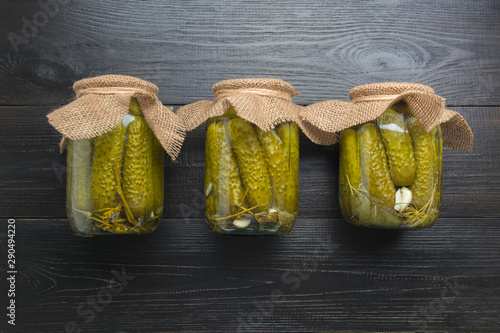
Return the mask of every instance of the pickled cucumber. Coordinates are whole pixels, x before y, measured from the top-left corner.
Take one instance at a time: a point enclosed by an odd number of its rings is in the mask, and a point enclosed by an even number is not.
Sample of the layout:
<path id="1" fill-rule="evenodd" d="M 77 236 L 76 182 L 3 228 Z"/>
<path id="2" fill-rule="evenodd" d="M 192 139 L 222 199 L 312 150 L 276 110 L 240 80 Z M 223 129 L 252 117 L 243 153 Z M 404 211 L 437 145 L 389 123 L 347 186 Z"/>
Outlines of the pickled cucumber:
<path id="1" fill-rule="evenodd" d="M 75 208 L 82 211 L 89 212 L 91 208 L 90 192 L 88 187 L 90 182 L 91 174 L 91 170 L 90 166 L 92 153 L 92 141 L 89 139 L 85 139 L 81 140 L 69 140 L 67 147 L 67 189 L 68 201 L 71 205 L 71 208 Z"/>
<path id="2" fill-rule="evenodd" d="M 442 164 L 443 148 L 442 133 L 442 129 L 440 125 L 437 125 L 435 135 L 435 153 L 437 157 L 436 160 L 436 164 L 437 168 L 436 173 L 436 182 L 437 182 L 436 186 L 435 201 L 432 208 L 436 216 L 435 217 L 434 223 L 438 216 L 441 208 L 442 190 Z"/>
<path id="3" fill-rule="evenodd" d="M 223 117 L 233 118 L 237 116 L 237 115 L 236 111 L 234 107 L 230 107 L 223 115 Z"/>
<path id="4" fill-rule="evenodd" d="M 359 189 L 361 191 L 355 194 L 356 202 L 356 215 L 354 215 L 348 220 L 355 225 L 374 228 L 399 228 L 402 223 L 402 219 L 398 215 L 393 213 L 392 207 L 386 207 L 379 199 L 372 197 L 361 182 Z"/>
<path id="5" fill-rule="evenodd" d="M 341 210 L 344 216 L 348 216 L 355 211 L 357 211 L 359 203 L 357 199 L 359 185 L 361 181 L 361 176 L 358 135 L 355 129 L 346 129 L 341 132 L 340 137 L 340 156 L 339 179 L 340 200 Z"/>
<path id="6" fill-rule="evenodd" d="M 88 213 L 92 210 L 89 186 L 91 177 L 91 169 L 92 141 L 89 139 L 81 140 L 69 140 L 67 147 L 67 213 L 73 218 L 75 223 L 73 227 L 75 233 L 89 233 L 91 226 L 87 219 Z"/>
<path id="7" fill-rule="evenodd" d="M 154 202 L 154 212 L 157 216 L 163 212 L 164 204 L 164 171 L 163 167 L 164 153 L 163 147 L 154 134 L 151 129 L 150 132 L 153 147 L 152 148 L 152 168 L 153 180 Z"/>
<path id="8" fill-rule="evenodd" d="M 159 222 L 159 216 L 163 209 L 163 148 L 143 118 L 139 105 L 135 99 L 130 99 L 129 112 L 114 130 L 94 138 L 91 142 L 88 165 L 80 167 L 74 164 L 70 164 L 71 182 L 68 192 L 68 197 L 80 182 L 72 176 L 77 172 L 88 170 L 90 187 L 89 193 L 90 201 L 89 209 L 85 211 L 85 223 L 89 229 L 84 234 L 90 233 L 91 229 L 120 234 L 149 232 L 154 230 Z M 74 162 L 77 146 L 71 143 L 69 154 L 70 161 Z M 78 152 L 87 151 L 86 147 L 78 147 Z M 71 199 L 70 204 L 75 206 L 75 200 Z"/>
<path id="9" fill-rule="evenodd" d="M 129 111 L 130 114 L 136 116 L 141 116 L 142 114 L 141 109 L 139 104 L 135 98 L 132 98 L 130 102 Z"/>
<path id="10" fill-rule="evenodd" d="M 237 214 L 243 205 L 243 198 L 244 194 L 238 167 L 236 160 L 231 149 L 231 144 L 227 135 L 224 121 L 219 121 L 216 126 L 217 138 L 217 145 L 219 162 L 218 177 L 218 214 L 222 217 Z"/>
<path id="11" fill-rule="evenodd" d="M 355 217 L 357 215 L 359 224 L 365 226 L 371 224 L 370 220 L 371 220 L 373 206 L 374 206 L 372 201 L 367 193 L 368 189 L 364 187 L 364 184 L 361 184 L 360 188 L 360 192 L 355 193 L 356 199 L 355 201 L 356 207 L 352 207 L 354 208 Z"/>
<path id="12" fill-rule="evenodd" d="M 273 129 L 267 131 L 263 131 L 257 128 L 257 134 L 262 146 L 270 175 L 273 192 L 273 206 L 280 211 L 286 210 L 287 188 L 289 173 L 289 160 L 282 141 Z"/>
<path id="13" fill-rule="evenodd" d="M 358 135 L 355 129 L 346 129 L 341 132 L 340 139 L 340 159 L 344 166 L 344 172 L 343 174 L 347 176 L 346 182 L 348 180 L 352 188 L 357 189 L 361 181 L 360 157 L 359 152 L 359 146 Z"/>
<path id="14" fill-rule="evenodd" d="M 126 128 L 121 122 L 120 125 L 114 130 L 94 138 L 93 143 L 93 154 L 91 166 L 91 178 L 92 178 L 90 191 L 92 204 L 92 209 L 95 211 L 107 208 L 116 208 L 120 203 L 120 198 L 117 190 L 118 186 L 115 174 L 115 168 L 121 170 L 123 159 L 123 152 L 125 140 Z"/>
<path id="15" fill-rule="evenodd" d="M 387 109 L 378 119 L 378 124 L 386 150 L 391 178 L 395 186 L 408 186 L 412 184 L 414 180 L 416 167 L 412 145 L 412 140 L 404 121 L 402 115 L 391 109 Z"/>
<path id="16" fill-rule="evenodd" d="M 146 125 L 149 134 L 152 145 L 152 182 L 154 199 L 153 200 L 153 207 L 155 215 L 159 215 L 163 212 L 164 204 L 164 180 L 163 159 L 164 155 L 163 148 L 161 144 L 156 137 L 153 131 Z M 141 116 L 142 112 L 140 106 L 135 98 L 132 98 L 130 103 L 129 112 L 132 115 L 137 116 Z"/>
<path id="17" fill-rule="evenodd" d="M 205 147 L 205 187 L 204 191 L 205 197 L 205 211 L 208 216 L 206 217 L 213 217 L 217 212 L 216 193 L 218 193 L 217 187 L 218 179 L 218 154 L 217 133 L 216 128 L 217 124 L 215 120 L 210 120 L 207 124 Z"/>
<path id="18" fill-rule="evenodd" d="M 247 193 L 247 200 L 250 207 L 255 207 L 254 212 L 266 212 L 270 207 L 272 196 L 270 175 L 265 160 L 263 149 L 253 128 L 249 123 L 239 118 L 233 118 L 227 122 L 227 131 L 231 141 L 232 147 L 240 172 L 243 185 Z"/>
<path id="19" fill-rule="evenodd" d="M 441 129 L 439 124 L 429 132 L 424 129 L 416 117 L 408 117 L 407 124 L 413 143 L 413 147 L 416 163 L 416 174 L 414 182 L 410 188 L 413 195 L 413 200 L 418 210 L 424 207 L 433 199 L 440 198 L 441 192 L 441 183 L 439 179 L 441 171 L 440 143 L 436 141 L 436 135 L 440 135 Z"/>
<path id="20" fill-rule="evenodd" d="M 434 145 L 436 160 L 436 166 L 437 168 L 436 173 L 435 186 L 433 191 L 434 193 L 434 197 L 425 211 L 426 216 L 425 214 L 422 218 L 420 222 L 415 225 L 416 228 L 427 228 L 432 226 L 437 220 L 439 216 L 439 212 L 441 211 L 441 197 L 442 193 L 441 186 L 442 182 L 441 181 L 442 170 L 443 166 L 442 162 L 443 154 L 443 143 L 441 130 L 441 126 L 437 125 L 431 132 L 432 134 L 435 129 Z"/>
<path id="21" fill-rule="evenodd" d="M 388 207 L 393 207 L 395 202 L 395 195 L 396 191 L 394 185 L 391 180 L 385 149 L 381 135 L 377 126 L 372 123 L 366 123 L 358 129 L 360 152 L 362 182 L 366 187 L 371 196 L 379 199 Z"/>
<path id="22" fill-rule="evenodd" d="M 147 124 L 142 116 L 135 116 L 135 118 L 128 126 L 127 137 L 124 154 L 122 174 L 123 174 L 122 186 L 125 199 L 135 219 L 146 218 L 150 217 L 154 203 L 153 181 L 152 158 L 152 151 L 153 151 L 151 138 Z"/>
<path id="23" fill-rule="evenodd" d="M 299 136 L 298 125 L 295 123 L 282 123 L 277 128 L 277 133 L 283 143 L 283 146 L 286 152 L 289 152 L 289 160 L 286 195 L 286 204 L 285 211 L 291 214 L 296 213 L 298 209 L 299 163 Z"/>

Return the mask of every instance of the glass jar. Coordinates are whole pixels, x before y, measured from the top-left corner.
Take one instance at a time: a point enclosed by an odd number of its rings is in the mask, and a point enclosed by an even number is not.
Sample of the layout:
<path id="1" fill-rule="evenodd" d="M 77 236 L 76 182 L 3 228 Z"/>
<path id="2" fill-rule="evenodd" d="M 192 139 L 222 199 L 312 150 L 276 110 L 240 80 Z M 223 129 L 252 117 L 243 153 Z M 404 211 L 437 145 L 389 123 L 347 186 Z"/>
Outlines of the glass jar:
<path id="1" fill-rule="evenodd" d="M 142 234 L 154 231 L 158 225 L 163 211 L 164 195 L 163 166 L 163 148 L 145 121 L 139 105 L 136 100 L 132 98 L 128 113 L 118 127 L 112 131 L 91 139 L 75 140 L 68 140 L 67 151 L 67 198 L 66 203 L 67 213 L 71 227 L 76 234 L 85 236 L 123 234 Z"/>
<path id="2" fill-rule="evenodd" d="M 293 227 L 296 219 L 298 207 L 299 153 L 299 137 L 297 123 L 285 122 L 266 132 L 237 116 L 234 108 L 230 108 L 223 116 L 212 118 L 207 121 L 205 160 L 205 213 L 208 224 L 213 232 L 221 234 L 262 235 L 283 235 L 289 233 Z"/>
<path id="3" fill-rule="evenodd" d="M 398 102 L 380 116 L 376 121 L 366 123 L 356 127 L 343 130 L 340 136 L 340 156 L 339 195 L 341 211 L 346 220 L 355 225 L 368 227 L 414 229 L 430 227 L 437 221 L 441 207 L 442 135 L 440 124 L 427 132 L 404 102 Z"/>

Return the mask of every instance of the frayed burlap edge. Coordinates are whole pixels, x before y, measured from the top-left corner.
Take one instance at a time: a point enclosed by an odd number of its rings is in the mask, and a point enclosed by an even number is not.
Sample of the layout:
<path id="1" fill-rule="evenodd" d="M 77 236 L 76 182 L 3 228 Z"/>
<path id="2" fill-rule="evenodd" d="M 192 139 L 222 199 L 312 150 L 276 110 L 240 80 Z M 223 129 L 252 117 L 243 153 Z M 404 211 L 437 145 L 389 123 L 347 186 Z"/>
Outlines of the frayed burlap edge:
<path id="1" fill-rule="evenodd" d="M 302 128 L 305 133 L 310 130 L 306 127 L 305 132 L 299 117 L 303 107 L 293 103 L 291 98 L 299 93 L 296 93 L 293 86 L 283 80 L 267 78 L 252 78 L 250 79 L 234 79 L 226 80 L 216 83 L 213 87 L 214 97 L 214 101 L 204 100 L 183 106 L 177 110 L 177 115 L 184 121 L 187 131 L 191 131 L 199 126 L 207 120 L 214 117 L 221 116 L 233 106 L 237 115 L 241 118 L 257 126 L 261 129 L 265 131 L 273 128 L 277 125 L 284 122 L 296 122 Z"/>
<path id="2" fill-rule="evenodd" d="M 183 121 L 174 113 L 172 108 L 165 107 L 157 98 L 158 88 L 152 83 L 133 77 L 121 75 L 105 75 L 77 81 L 73 86 L 77 99 L 47 115 L 49 123 L 64 136 L 60 144 L 61 150 L 64 150 L 67 139 L 90 139 L 111 131 L 117 127 L 129 111 L 130 99 L 136 98 L 140 106 L 145 120 L 167 153 L 174 161 L 181 149 L 185 134 L 185 127 Z"/>
<path id="3" fill-rule="evenodd" d="M 466 151 L 472 151 L 473 143 L 473 134 L 465 119 L 457 112 L 445 109 L 445 102 L 443 98 L 435 94 L 432 88 L 421 84 L 388 82 L 390 83 L 379 83 L 360 86 L 353 88 L 350 93 L 351 102 L 333 101 L 324 101 L 307 106 L 300 115 L 301 121 L 310 124 L 310 129 L 318 132 L 312 136 L 322 135 L 319 144 L 329 145 L 338 142 L 338 137 L 337 133 L 344 129 L 374 120 L 384 113 L 390 106 L 401 100 L 405 101 L 412 112 L 417 118 L 425 129 L 429 131 L 438 124 L 442 125 L 444 146 L 457 150 Z"/>

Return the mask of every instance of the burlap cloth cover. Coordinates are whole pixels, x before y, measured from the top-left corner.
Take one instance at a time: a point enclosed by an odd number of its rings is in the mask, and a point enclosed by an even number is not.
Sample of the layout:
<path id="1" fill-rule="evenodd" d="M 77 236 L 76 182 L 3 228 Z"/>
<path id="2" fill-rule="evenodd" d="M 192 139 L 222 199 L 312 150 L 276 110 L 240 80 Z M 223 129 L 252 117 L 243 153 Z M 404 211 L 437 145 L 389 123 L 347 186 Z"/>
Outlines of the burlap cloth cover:
<path id="1" fill-rule="evenodd" d="M 222 116 L 229 108 L 234 107 L 237 115 L 247 121 L 254 124 L 264 131 L 271 129 L 283 122 L 296 122 L 306 135 L 310 135 L 311 131 L 307 123 L 305 127 L 299 116 L 304 107 L 292 103 L 292 97 L 298 94 L 292 85 L 280 79 L 262 78 L 252 78 L 250 79 L 231 79 L 222 81 L 215 84 L 212 89 L 214 94 L 214 101 L 204 100 L 187 105 L 180 108 L 177 113 L 184 121 L 187 130 L 190 131 L 197 127 L 208 119 L 213 117 Z M 314 141 L 316 137 L 310 137 Z"/>
<path id="2" fill-rule="evenodd" d="M 307 106 L 301 113 L 301 120 L 309 124 L 312 129 L 316 128 L 322 135 L 320 144 L 332 144 L 338 141 L 338 137 L 336 133 L 344 129 L 376 119 L 392 105 L 401 100 L 405 101 L 412 112 L 418 119 L 425 129 L 429 131 L 438 124 L 441 124 L 443 135 L 443 145 L 453 149 L 465 151 L 472 151 L 473 141 L 473 133 L 464 118 L 458 113 L 445 108 L 445 99 L 435 94 L 432 88 L 421 84 L 388 82 L 363 85 L 353 88 L 349 94 L 352 102 L 332 101 L 324 101 Z"/>
<path id="3" fill-rule="evenodd" d="M 64 136 L 61 142 L 61 150 L 65 149 L 65 137 L 73 140 L 82 139 L 90 139 L 115 129 L 129 111 L 130 101 L 132 97 L 136 98 L 141 108 L 145 120 L 158 139 L 167 153 L 175 160 L 180 151 L 185 133 L 184 125 L 181 119 L 174 113 L 172 108 L 165 107 L 157 98 L 159 90 L 157 86 L 149 82 L 133 77 L 121 75 L 106 75 L 79 80 L 72 86 L 76 94 L 76 99 L 70 103 L 54 111 L 47 115 L 50 124 Z"/>

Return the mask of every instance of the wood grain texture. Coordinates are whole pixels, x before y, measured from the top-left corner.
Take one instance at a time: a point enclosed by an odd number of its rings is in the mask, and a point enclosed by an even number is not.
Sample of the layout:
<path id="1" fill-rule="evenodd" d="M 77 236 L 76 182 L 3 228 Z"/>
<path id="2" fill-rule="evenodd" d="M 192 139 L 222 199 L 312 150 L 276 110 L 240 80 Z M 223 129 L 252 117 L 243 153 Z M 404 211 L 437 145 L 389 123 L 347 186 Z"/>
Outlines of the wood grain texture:
<path id="1" fill-rule="evenodd" d="M 0 107 L 0 123 L 6 124 L 0 134 L 0 154 L 5 157 L 0 170 L 0 217 L 30 217 L 65 218 L 65 156 L 58 153 L 59 134 L 48 124 L 45 116 L 51 109 L 46 107 Z M 500 122 L 500 108 L 495 107 L 454 108 L 467 119 L 475 135 L 474 153 L 463 153 L 445 149 L 443 160 L 443 202 L 442 217 L 498 217 L 500 213 L 498 205 L 500 196 L 500 133 L 498 129 Z M 316 218 L 341 217 L 338 202 L 338 146 L 317 146 L 301 134 L 300 141 L 300 186 L 299 216 Z M 165 172 L 165 218 L 203 218 L 204 139 L 204 125 L 188 134 L 178 160 L 173 163 L 166 157 Z"/>
<path id="2" fill-rule="evenodd" d="M 21 232 L 17 235 L 19 332 L 61 332 L 66 322 L 74 322 L 85 332 L 237 331 L 270 332 L 352 330 L 363 331 L 400 330 L 465 331 L 495 331 L 497 327 L 500 301 L 497 279 L 500 272 L 498 219 L 447 219 L 431 229 L 414 232 L 399 232 L 361 229 L 347 225 L 343 220 L 331 219 L 302 219 L 288 236 L 279 238 L 218 236 L 211 233 L 203 220 L 163 220 L 156 233 L 140 237 L 83 239 L 73 237 L 66 220 L 17 220 L 16 225 Z M 111 287 L 122 290 L 113 294 L 109 303 L 105 292 L 114 276 L 112 270 L 132 276 L 122 287 L 114 282 Z M 99 307 L 91 321 L 87 300 L 94 299 Z"/>
<path id="3" fill-rule="evenodd" d="M 76 79 L 110 73 L 134 75 L 151 81 L 160 87 L 160 98 L 164 103 L 181 105 L 212 97 L 211 86 L 222 79 L 246 77 L 276 77 L 291 82 L 302 94 L 295 99 L 301 105 L 328 99 L 347 99 L 348 91 L 357 85 L 385 81 L 402 81 L 417 82 L 430 85 L 452 105 L 500 105 L 500 83 L 498 50 L 500 46 L 500 4 L 497 0 L 475 1 L 444 1 L 376 0 L 359 2 L 331 1 L 301 1 L 281 0 L 262 2 L 236 0 L 226 1 L 194 1 L 166 2 L 158 0 L 140 3 L 128 2 L 72 1 L 62 6 L 44 21 L 40 17 L 41 8 L 37 0 L 22 1 L 8 0 L 1 3 L 0 46 L 0 105 L 60 105 L 72 98 L 71 86 Z M 15 49 L 7 37 L 12 33 L 23 38 L 23 27 L 27 39 Z M 23 18 L 28 22 L 38 19 L 39 28 L 30 30 Z"/>
<path id="4" fill-rule="evenodd" d="M 3 311 L 0 332 L 63 332 L 72 326 L 84 332 L 188 332 L 397 331 L 497 331 L 500 320 L 500 227 L 500 72 L 500 2 L 493 0 L 475 1 L 429 0 L 305 1 L 277 0 L 265 2 L 242 0 L 218 1 L 58 1 L 66 4 L 48 8 L 45 21 L 41 5 L 57 0 L 0 1 L 0 219 L 16 218 L 16 283 L 17 327 L 7 326 Z M 327 99 L 347 100 L 349 89 L 361 84 L 385 81 L 407 81 L 428 84 L 468 121 L 475 135 L 474 151 L 466 154 L 445 149 L 443 169 L 443 209 L 438 223 L 430 229 L 406 232 L 355 228 L 342 220 L 338 204 L 338 147 L 315 146 L 302 134 L 300 138 L 300 202 L 298 223 L 289 235 L 280 238 L 218 236 L 210 232 L 203 218 L 204 126 L 188 134 L 177 162 L 165 161 L 165 215 L 157 231 L 140 237 L 81 238 L 73 236 L 65 216 L 65 156 L 58 153 L 59 134 L 49 125 L 44 115 L 73 98 L 72 83 L 81 78 L 110 73 L 133 75 L 158 84 L 162 102 L 176 107 L 203 99 L 212 99 L 211 86 L 222 79 L 260 76 L 281 78 L 293 84 L 302 94 L 293 99 L 302 106 Z M 7 253 L 7 227 L 0 222 L 0 252 Z M 6 292 L 6 264 L 0 265 L 0 294 Z M 30 35 L 16 50 L 8 37 Z M 115 279 L 122 271 L 130 277 L 120 283 Z M 36 31 L 27 25 L 38 19 Z"/>

